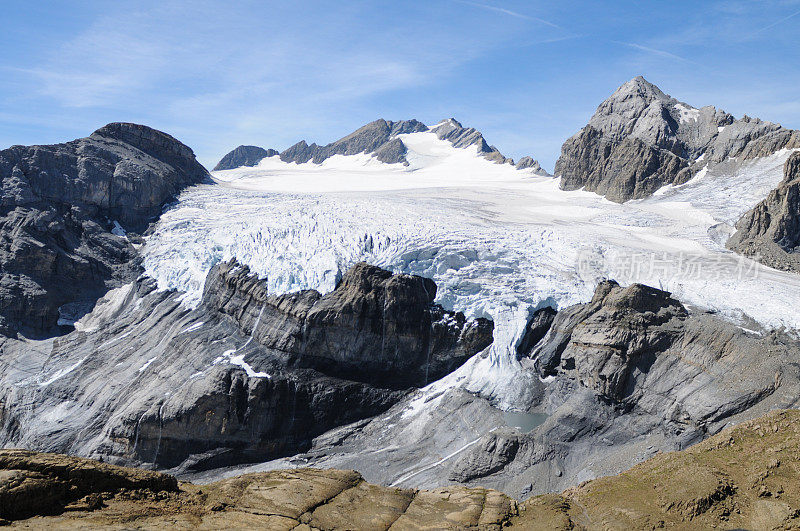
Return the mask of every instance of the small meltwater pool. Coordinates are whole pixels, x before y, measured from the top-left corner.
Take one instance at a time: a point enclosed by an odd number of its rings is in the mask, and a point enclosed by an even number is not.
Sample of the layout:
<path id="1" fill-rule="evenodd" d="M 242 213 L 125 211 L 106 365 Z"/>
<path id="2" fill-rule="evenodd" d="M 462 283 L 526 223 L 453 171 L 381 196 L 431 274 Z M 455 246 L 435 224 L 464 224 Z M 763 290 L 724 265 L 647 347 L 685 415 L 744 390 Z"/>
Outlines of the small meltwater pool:
<path id="1" fill-rule="evenodd" d="M 548 415 L 544 413 L 524 413 L 508 411 L 503 411 L 503 417 L 508 427 L 514 427 L 520 429 L 522 432 L 527 433 L 531 431 L 543 423 L 547 419 Z"/>

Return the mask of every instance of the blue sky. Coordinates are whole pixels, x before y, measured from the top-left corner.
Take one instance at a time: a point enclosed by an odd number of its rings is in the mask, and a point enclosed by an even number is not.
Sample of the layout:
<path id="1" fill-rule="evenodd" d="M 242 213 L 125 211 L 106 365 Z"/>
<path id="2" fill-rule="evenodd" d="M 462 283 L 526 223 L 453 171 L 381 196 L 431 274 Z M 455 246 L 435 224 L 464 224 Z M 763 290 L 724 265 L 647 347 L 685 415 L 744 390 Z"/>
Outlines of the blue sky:
<path id="1" fill-rule="evenodd" d="M 202 163 L 211 166 L 231 148 L 243 143 L 283 149 L 301 139 L 325 144 L 376 118 L 397 119 L 417 118 L 429 124 L 451 116 L 482 131 L 487 140 L 514 159 L 530 153 L 551 171 L 563 142 L 585 124 L 597 105 L 622 83 L 640 73 L 674 97 L 696 106 L 712 104 L 738 116 L 748 114 L 800 129 L 800 0 L 701 2 L 676 1 L 562 2 L 496 0 L 225 2 L 204 1 L 28 2 L 5 1 L 0 38 L 0 149 L 13 144 L 55 143 L 83 136 L 110 121 L 135 121 L 169 132 L 194 149 Z"/>

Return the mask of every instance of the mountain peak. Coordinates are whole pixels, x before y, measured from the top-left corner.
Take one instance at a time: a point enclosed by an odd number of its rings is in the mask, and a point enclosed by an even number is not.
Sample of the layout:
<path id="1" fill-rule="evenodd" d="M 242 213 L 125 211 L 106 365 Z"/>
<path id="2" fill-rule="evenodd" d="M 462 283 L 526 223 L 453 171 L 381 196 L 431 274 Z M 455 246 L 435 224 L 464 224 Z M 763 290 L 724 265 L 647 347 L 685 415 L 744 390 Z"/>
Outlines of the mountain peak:
<path id="1" fill-rule="evenodd" d="M 683 184 L 703 167 L 736 157 L 755 158 L 773 153 L 785 147 L 797 146 L 800 139 L 797 132 L 747 117 L 737 120 L 731 115 L 712 106 L 696 108 L 669 96 L 641 76 L 637 76 L 619 87 L 612 95 L 600 104 L 585 128 L 565 142 L 555 170 L 561 177 L 563 189 L 584 189 L 600 193 L 612 200 L 622 202 L 630 199 L 647 197 L 665 184 Z M 586 159 L 585 153 L 596 153 L 595 161 Z"/>
<path id="2" fill-rule="evenodd" d="M 634 98 L 639 100 L 643 100 L 648 104 L 654 100 L 670 101 L 672 98 L 663 92 L 660 88 L 646 80 L 643 76 L 639 75 L 628 81 L 622 85 L 604 102 L 615 101 L 623 101 Z"/>
<path id="3" fill-rule="evenodd" d="M 448 126 L 449 127 L 463 128 L 463 125 L 459 121 L 452 117 L 442 120 L 432 127 L 432 129 L 436 129 L 442 127 Z"/>
<path id="4" fill-rule="evenodd" d="M 334 142 L 321 146 L 300 141 L 279 154 L 281 162 L 302 164 L 310 161 L 319 165 L 328 158 L 335 155 L 345 155 L 370 154 L 378 160 L 388 164 L 400 163 L 405 165 L 409 164 L 405 156 L 408 150 L 400 135 L 430 131 L 440 139 L 448 141 L 456 148 L 475 148 L 480 156 L 495 163 L 515 165 L 513 160 L 504 156 L 496 147 L 488 144 L 479 130 L 465 127 L 453 117 L 442 120 L 430 128 L 416 119 L 394 121 L 381 118 L 367 123 L 348 135 Z M 215 171 L 245 166 L 254 166 L 265 157 L 275 155 L 274 150 L 268 150 L 255 146 L 239 146 L 224 157 L 214 169 Z M 538 175 L 548 175 L 532 157 L 523 157 L 517 165 L 517 169 L 529 170 Z"/>
<path id="5" fill-rule="evenodd" d="M 232 169 L 244 166 L 251 167 L 255 166 L 264 158 L 278 155 L 278 151 L 271 149 L 265 149 L 258 146 L 248 145 L 241 145 L 236 148 L 224 156 L 215 167 L 213 171 Z"/>

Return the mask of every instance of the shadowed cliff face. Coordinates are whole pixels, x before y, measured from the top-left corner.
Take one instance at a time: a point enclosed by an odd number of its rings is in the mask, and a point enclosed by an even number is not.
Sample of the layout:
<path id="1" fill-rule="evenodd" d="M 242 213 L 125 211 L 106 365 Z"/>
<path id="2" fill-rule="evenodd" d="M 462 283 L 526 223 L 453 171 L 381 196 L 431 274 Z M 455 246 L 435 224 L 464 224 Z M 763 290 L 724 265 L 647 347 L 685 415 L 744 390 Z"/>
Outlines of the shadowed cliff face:
<path id="1" fill-rule="evenodd" d="M 314 290 L 278 296 L 267 296 L 265 284 L 250 273 L 248 268 L 233 261 L 217 265 L 209 274 L 204 292 L 204 306 L 233 317 L 242 331 L 249 333 L 258 343 L 281 352 L 292 366 L 314 369 L 329 375 L 394 389 L 423 386 L 442 377 L 491 344 L 493 323 L 483 318 L 467 322 L 462 314 L 445 311 L 433 302 L 436 295 L 436 284 L 430 279 L 408 275 L 396 275 L 365 263 L 358 263 L 345 274 L 335 290 L 323 297 Z"/>
<path id="2" fill-rule="evenodd" d="M 137 124 L 113 123 L 98 130 L 89 137 L 62 144 L 42 146 L 14 146 L 0 153 L 0 333 L 12 335 L 19 331 L 33 336 L 58 333 L 59 307 L 71 304 L 63 314 L 81 313 L 80 306 L 87 307 L 110 287 L 133 279 L 138 273 L 136 253 L 124 233 L 125 229 L 139 231 L 159 215 L 165 203 L 186 186 L 203 181 L 208 175 L 189 148 L 164 133 Z"/>
<path id="3" fill-rule="evenodd" d="M 800 148 L 800 132 L 784 128 L 779 125 L 746 116 L 738 120 L 728 113 L 710 106 L 696 109 L 664 93 L 657 87 L 639 76 L 624 84 L 599 106 L 587 125 L 579 132 L 565 142 L 554 173 L 562 178 L 561 187 L 565 190 L 583 189 L 595 192 L 617 203 L 647 197 L 664 185 L 686 183 L 704 166 L 716 164 L 735 157 L 743 160 L 766 156 L 784 148 Z"/>
<path id="4" fill-rule="evenodd" d="M 432 281 L 416 276 L 398 275 L 361 263 L 348 270 L 336 290 L 324 296 L 312 290 L 282 295 L 268 295 L 265 282 L 234 261 L 215 265 L 208 276 L 201 305 L 194 311 L 181 306 L 178 293 L 155 290 L 154 281 L 141 279 L 109 293 L 86 318 L 77 324 L 78 329 L 33 352 L 26 343 L 10 340 L 2 345 L 2 359 L 12 368 L 0 377 L 0 444 L 101 457 L 123 463 L 152 463 L 159 467 L 193 470 L 271 459 L 306 451 L 315 437 L 333 428 L 377 415 L 404 397 L 410 388 L 440 378 L 492 343 L 492 323 L 484 319 L 472 321 L 432 304 L 437 289 Z"/>
<path id="5" fill-rule="evenodd" d="M 726 244 L 728 248 L 745 255 L 752 257 L 769 266 L 788 271 L 800 272 L 800 152 L 794 152 L 784 164 L 784 179 L 778 187 L 770 192 L 768 196 L 740 219 L 736 225 L 737 231 Z"/>

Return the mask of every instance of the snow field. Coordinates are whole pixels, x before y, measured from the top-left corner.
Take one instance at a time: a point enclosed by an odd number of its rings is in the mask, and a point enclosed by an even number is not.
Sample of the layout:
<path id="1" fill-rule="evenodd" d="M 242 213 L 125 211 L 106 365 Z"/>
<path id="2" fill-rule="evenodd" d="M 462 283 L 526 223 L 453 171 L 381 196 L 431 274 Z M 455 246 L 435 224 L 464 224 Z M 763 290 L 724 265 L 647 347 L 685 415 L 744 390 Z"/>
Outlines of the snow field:
<path id="1" fill-rule="evenodd" d="M 664 188 L 651 198 L 618 205 L 587 191 L 567 192 L 558 189 L 558 180 L 486 161 L 472 149 L 457 149 L 428 132 L 399 135 L 407 146 L 409 166 L 383 164 L 366 155 L 332 157 L 321 164 L 285 164 L 276 157 L 265 159 L 257 167 L 215 172 L 218 184 L 197 186 L 183 193 L 177 205 L 165 213 L 145 245 L 145 269 L 163 289 L 180 289 L 185 305 L 198 304 L 207 272 L 216 262 L 234 257 L 267 281 L 270 292 L 279 293 L 311 288 L 328 293 L 350 266 L 362 260 L 399 273 L 418 274 L 437 281 L 437 303 L 473 317 L 486 316 L 495 320 L 495 340 L 487 357 L 473 359 L 445 380 L 495 398 L 500 405 L 512 403 L 524 389 L 525 376 L 513 353 L 531 311 L 543 305 L 562 307 L 589 300 L 598 281 L 611 277 L 623 284 L 641 282 L 668 290 L 692 306 L 715 310 L 733 319 L 751 318 L 764 327 L 800 328 L 800 317 L 794 309 L 800 302 L 800 277 L 766 268 L 725 250 L 724 244 L 736 221 L 782 179 L 781 168 L 789 152 L 782 152 L 753 162 L 705 171 L 683 186 Z"/>

